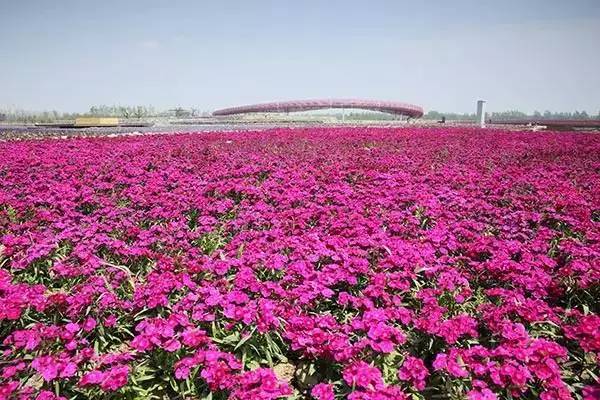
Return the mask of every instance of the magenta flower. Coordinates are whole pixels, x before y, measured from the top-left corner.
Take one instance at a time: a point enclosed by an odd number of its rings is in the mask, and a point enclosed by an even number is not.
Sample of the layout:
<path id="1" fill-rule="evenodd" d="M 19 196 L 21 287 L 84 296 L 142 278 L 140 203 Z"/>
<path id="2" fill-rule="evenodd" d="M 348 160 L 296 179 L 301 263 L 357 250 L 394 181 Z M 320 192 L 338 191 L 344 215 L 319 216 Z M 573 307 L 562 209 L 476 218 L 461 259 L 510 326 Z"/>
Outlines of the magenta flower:
<path id="1" fill-rule="evenodd" d="M 343 370 L 343 378 L 346 383 L 351 386 L 371 390 L 382 388 L 384 385 L 381 373 L 377 368 L 371 366 L 363 361 L 359 361 L 354 363 Z"/>
<path id="2" fill-rule="evenodd" d="M 83 327 L 84 331 L 89 332 L 93 330 L 96 326 L 96 320 L 93 318 L 90 317 L 86 319 L 83 325 Z"/>
<path id="3" fill-rule="evenodd" d="M 105 373 L 100 371 L 92 371 L 85 373 L 80 380 L 79 383 L 82 386 L 91 385 L 95 385 L 99 384 L 103 382 L 105 378 Z"/>
<path id="4" fill-rule="evenodd" d="M 128 380 L 129 368 L 128 366 L 116 366 L 112 367 L 105 372 L 103 381 L 99 384 L 103 391 L 114 391 L 126 385 Z"/>
<path id="5" fill-rule="evenodd" d="M 35 400 L 66 400 L 67 398 L 62 396 L 58 396 L 53 393 L 53 392 L 45 390 L 42 390 L 35 398 Z"/>
<path id="6" fill-rule="evenodd" d="M 589 385 L 583 388 L 583 400 L 595 400 L 600 398 L 600 385 Z"/>
<path id="7" fill-rule="evenodd" d="M 483 389 L 474 389 L 468 392 L 467 395 L 469 400 L 497 400 L 498 398 L 490 389 L 486 388 L 481 388 Z"/>
<path id="8" fill-rule="evenodd" d="M 312 397 L 318 400 L 334 400 L 334 396 L 333 385 L 324 383 L 319 383 L 312 388 L 310 393 Z"/>
<path id="9" fill-rule="evenodd" d="M 77 365 L 67 359 L 50 356 L 41 356 L 34 359 L 31 363 L 31 367 L 37 371 L 42 376 L 44 380 L 48 382 L 60 377 L 61 378 L 69 378 L 75 375 L 77 369 Z"/>
<path id="10" fill-rule="evenodd" d="M 99 371 L 97 370 L 91 371 L 83 375 L 79 382 L 79 386 L 99 385 L 102 390 L 107 391 L 116 391 L 127 384 L 129 371 L 129 367 L 125 365 L 116 365 L 104 371 Z"/>
<path id="11" fill-rule="evenodd" d="M 417 390 L 421 390 L 425 389 L 426 384 L 426 380 L 429 374 L 429 372 L 424 363 L 422 359 L 410 356 L 405 358 L 405 359 L 401 367 L 398 371 L 398 378 L 401 380 L 410 382 Z"/>
<path id="12" fill-rule="evenodd" d="M 243 373 L 238 377 L 236 385 L 229 398 L 239 400 L 251 400 L 255 399 L 264 400 L 271 400 L 286 397 L 292 393 L 291 388 L 285 383 L 279 381 L 271 369 L 260 368 L 253 371 L 248 371 Z"/>

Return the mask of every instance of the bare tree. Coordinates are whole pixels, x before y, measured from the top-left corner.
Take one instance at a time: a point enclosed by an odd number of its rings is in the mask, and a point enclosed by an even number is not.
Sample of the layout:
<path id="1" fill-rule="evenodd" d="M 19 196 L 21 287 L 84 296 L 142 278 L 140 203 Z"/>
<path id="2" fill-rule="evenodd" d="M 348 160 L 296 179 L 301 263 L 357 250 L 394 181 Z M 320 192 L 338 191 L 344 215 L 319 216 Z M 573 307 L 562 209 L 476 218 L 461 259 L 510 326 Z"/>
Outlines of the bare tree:
<path id="1" fill-rule="evenodd" d="M 119 107 L 120 114 L 124 117 L 122 118 L 128 119 L 130 118 L 132 114 L 132 110 L 131 107 L 126 107 L 120 106 L 122 107 Z"/>
<path id="2" fill-rule="evenodd" d="M 136 106 L 133 112 L 133 116 L 138 119 L 140 119 L 147 116 L 148 114 L 148 110 L 143 106 Z"/>

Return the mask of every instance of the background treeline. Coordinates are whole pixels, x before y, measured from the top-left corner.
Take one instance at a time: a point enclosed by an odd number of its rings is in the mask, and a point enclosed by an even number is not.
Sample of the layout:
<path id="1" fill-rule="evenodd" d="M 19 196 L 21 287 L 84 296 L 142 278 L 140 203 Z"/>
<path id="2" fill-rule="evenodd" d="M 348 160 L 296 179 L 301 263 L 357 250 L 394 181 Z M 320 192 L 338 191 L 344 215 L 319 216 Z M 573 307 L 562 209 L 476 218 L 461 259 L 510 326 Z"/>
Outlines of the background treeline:
<path id="1" fill-rule="evenodd" d="M 533 114 L 529 114 L 516 110 L 511 110 L 507 111 L 486 113 L 486 119 L 499 120 L 522 119 L 526 119 L 530 118 L 537 119 L 575 119 L 579 120 L 594 119 L 600 119 L 600 111 L 595 115 L 590 115 L 585 111 L 563 112 L 555 112 L 545 111 L 542 113 L 535 110 Z M 445 115 L 446 120 L 476 120 L 476 114 L 468 114 L 446 113 L 435 111 L 429 111 L 424 115 L 424 119 L 439 120 Z"/>
<path id="2" fill-rule="evenodd" d="M 202 112 L 195 108 L 186 109 L 179 107 L 168 110 L 157 110 L 152 106 L 127 106 L 105 105 L 92 106 L 87 112 L 79 113 L 67 113 L 55 111 L 30 111 L 19 109 L 0 109 L 0 122 L 29 123 L 43 123 L 72 120 L 79 117 L 88 117 L 92 116 L 101 117 L 116 117 L 126 119 L 136 119 L 160 117 L 170 117 L 185 118 L 192 117 L 205 116 L 209 113 Z"/>
<path id="3" fill-rule="evenodd" d="M 542 112 L 536 111 L 532 114 L 528 114 L 517 110 L 511 110 L 507 111 L 486 113 L 486 119 L 498 120 L 525 119 L 531 118 L 536 119 L 575 119 L 579 120 L 592 119 L 600 119 L 600 111 L 595 115 L 590 115 L 585 111 L 563 112 L 552 112 L 548 111 Z M 449 121 L 473 121 L 477 118 L 475 113 L 446 113 L 433 110 L 428 112 L 422 117 L 427 120 L 441 120 L 443 116 Z M 345 115 L 345 120 L 391 120 L 398 119 L 398 117 L 390 114 L 374 112 L 350 112 Z M 341 119 L 341 113 L 336 113 L 338 119 Z"/>

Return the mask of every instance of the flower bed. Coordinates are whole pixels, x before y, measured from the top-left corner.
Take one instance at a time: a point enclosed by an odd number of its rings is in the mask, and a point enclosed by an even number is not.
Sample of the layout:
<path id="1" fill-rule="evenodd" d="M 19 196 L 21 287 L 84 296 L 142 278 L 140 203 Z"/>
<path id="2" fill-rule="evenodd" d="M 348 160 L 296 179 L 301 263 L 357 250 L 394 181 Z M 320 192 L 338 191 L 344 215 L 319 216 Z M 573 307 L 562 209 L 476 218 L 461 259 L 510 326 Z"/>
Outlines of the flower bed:
<path id="1" fill-rule="evenodd" d="M 281 398 L 420 399 L 599 398 L 600 312 L 600 136 L 591 134 L 522 133 L 460 129 L 311 129 L 258 132 L 172 135 L 146 137 L 0 143 L 0 398 L 30 399 L 96 398 L 133 399 L 193 398 L 272 399 Z"/>

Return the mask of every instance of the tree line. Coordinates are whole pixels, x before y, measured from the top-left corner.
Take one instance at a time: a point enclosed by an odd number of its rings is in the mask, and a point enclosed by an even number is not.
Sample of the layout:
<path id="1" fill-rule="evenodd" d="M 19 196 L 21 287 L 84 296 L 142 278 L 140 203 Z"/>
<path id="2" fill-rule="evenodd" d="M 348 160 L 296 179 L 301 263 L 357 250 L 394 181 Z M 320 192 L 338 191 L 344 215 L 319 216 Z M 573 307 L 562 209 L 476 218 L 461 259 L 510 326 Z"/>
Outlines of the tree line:
<path id="1" fill-rule="evenodd" d="M 51 111 L 30 111 L 19 109 L 0 109 L 0 122 L 29 123 L 48 123 L 72 120 L 79 117 L 116 117 L 126 119 L 139 119 L 155 117 L 166 117 L 173 116 L 180 118 L 206 116 L 207 112 L 202 112 L 195 108 L 186 109 L 179 107 L 170 110 L 158 111 L 152 106 L 128 106 L 106 105 L 96 105 L 91 107 L 87 112 L 77 113 L 60 112 L 55 110 Z"/>
<path id="2" fill-rule="evenodd" d="M 545 111 L 543 112 L 535 111 L 531 114 L 516 110 L 511 110 L 507 111 L 486 113 L 486 119 L 497 120 L 526 119 L 573 119 L 577 120 L 600 119 L 600 110 L 597 115 L 590 115 L 585 111 L 563 112 L 557 112 Z M 443 116 L 448 120 L 476 120 L 476 114 L 472 113 L 466 113 L 462 114 L 456 113 L 444 113 L 436 111 L 428 111 L 423 117 L 424 119 L 441 120 Z"/>

